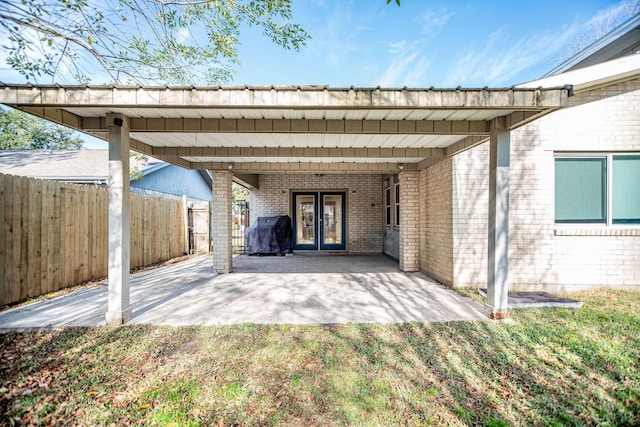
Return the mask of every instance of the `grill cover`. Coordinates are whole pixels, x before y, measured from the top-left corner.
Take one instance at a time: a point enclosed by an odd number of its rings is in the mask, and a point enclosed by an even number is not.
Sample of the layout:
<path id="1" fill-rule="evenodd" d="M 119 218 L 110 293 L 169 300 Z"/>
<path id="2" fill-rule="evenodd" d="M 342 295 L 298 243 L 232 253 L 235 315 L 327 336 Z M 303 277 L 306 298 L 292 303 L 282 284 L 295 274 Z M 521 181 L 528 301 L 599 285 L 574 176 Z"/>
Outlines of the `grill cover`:
<path id="1" fill-rule="evenodd" d="M 245 230 L 245 252 L 248 255 L 265 254 L 274 254 L 281 255 L 293 253 L 291 220 L 289 216 L 273 216 L 271 217 L 259 217 L 253 225 Z"/>

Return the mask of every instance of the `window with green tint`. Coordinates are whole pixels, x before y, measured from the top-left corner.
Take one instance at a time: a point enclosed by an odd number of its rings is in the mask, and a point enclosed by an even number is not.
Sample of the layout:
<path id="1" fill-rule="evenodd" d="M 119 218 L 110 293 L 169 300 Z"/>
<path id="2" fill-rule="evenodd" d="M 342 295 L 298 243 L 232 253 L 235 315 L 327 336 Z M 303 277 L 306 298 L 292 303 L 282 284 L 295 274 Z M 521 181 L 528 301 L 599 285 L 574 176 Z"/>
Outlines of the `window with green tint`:
<path id="1" fill-rule="evenodd" d="M 582 157 L 584 158 L 555 158 L 555 222 L 560 223 L 606 223 L 607 202 L 606 195 L 607 184 L 606 179 L 606 158 Z"/>
<path id="2" fill-rule="evenodd" d="M 640 155 L 614 155 L 612 161 L 612 220 L 613 224 L 640 224 Z"/>

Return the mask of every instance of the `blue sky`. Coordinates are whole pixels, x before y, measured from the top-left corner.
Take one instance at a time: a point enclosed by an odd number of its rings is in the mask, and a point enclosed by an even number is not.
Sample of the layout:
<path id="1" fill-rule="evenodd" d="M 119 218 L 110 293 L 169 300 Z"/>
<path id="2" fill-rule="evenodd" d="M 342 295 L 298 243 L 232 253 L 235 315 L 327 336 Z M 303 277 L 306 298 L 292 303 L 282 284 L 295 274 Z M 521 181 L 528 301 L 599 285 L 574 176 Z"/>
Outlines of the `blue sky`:
<path id="1" fill-rule="evenodd" d="M 284 51 L 263 38 L 257 29 L 242 33 L 240 54 L 242 63 L 232 84 L 243 85 L 325 84 L 334 87 L 431 87 L 504 87 L 538 78 L 553 67 L 578 34 L 591 28 L 594 20 L 614 14 L 629 1 L 584 0 L 490 1 L 458 1 L 402 0 L 401 7 L 378 0 L 294 0 L 293 18 L 314 37 L 301 52 Z"/>
<path id="2" fill-rule="evenodd" d="M 574 42 L 576 36 L 592 29 L 596 21 L 620 14 L 620 10 L 634 4 L 639 0 L 513 0 L 509 1 L 401 0 L 401 7 L 396 6 L 394 0 L 388 6 L 385 0 L 293 0 L 293 22 L 300 24 L 313 37 L 300 52 L 283 50 L 263 36 L 258 28 L 244 28 L 240 36 L 240 65 L 231 85 L 292 85 L 321 84 L 336 87 L 458 87 L 504 87 L 536 79 L 559 63 L 559 59 Z M 24 79 L 4 64 L 0 64 L 0 81 L 7 83 L 23 83 Z M 101 84 L 101 72 L 96 72 L 92 84 Z M 64 78 L 58 78 L 59 83 L 73 83 Z M 4 53 L 0 51 L 0 60 L 4 62 Z M 51 83 L 43 79 L 40 83 Z"/>

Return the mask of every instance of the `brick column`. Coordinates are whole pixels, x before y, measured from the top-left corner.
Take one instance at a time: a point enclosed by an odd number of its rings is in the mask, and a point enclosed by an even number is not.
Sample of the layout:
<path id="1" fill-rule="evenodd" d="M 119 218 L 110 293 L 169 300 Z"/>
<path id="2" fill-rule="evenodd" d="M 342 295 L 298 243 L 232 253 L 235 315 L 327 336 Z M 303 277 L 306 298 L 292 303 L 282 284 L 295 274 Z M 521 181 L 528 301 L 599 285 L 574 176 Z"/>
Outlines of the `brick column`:
<path id="1" fill-rule="evenodd" d="M 428 203 L 427 199 L 428 177 L 428 172 L 426 168 L 419 171 L 419 198 L 417 199 L 419 206 L 418 205 L 419 213 L 419 234 L 418 238 L 419 250 L 419 266 L 423 272 L 428 264 L 427 259 L 427 254 L 428 242 L 427 238 L 428 220 Z"/>
<path id="2" fill-rule="evenodd" d="M 212 205 L 212 214 L 211 216 L 213 224 L 212 236 L 213 266 L 214 273 L 230 273 L 232 270 L 232 173 L 228 171 L 210 171 L 212 176 L 212 192 L 213 196 Z"/>
<path id="3" fill-rule="evenodd" d="M 419 239 L 419 172 L 400 172 L 399 177 L 400 205 L 400 225 L 399 248 L 399 266 L 402 271 L 409 272 L 414 272 L 419 270 L 419 260 L 420 256 Z"/>

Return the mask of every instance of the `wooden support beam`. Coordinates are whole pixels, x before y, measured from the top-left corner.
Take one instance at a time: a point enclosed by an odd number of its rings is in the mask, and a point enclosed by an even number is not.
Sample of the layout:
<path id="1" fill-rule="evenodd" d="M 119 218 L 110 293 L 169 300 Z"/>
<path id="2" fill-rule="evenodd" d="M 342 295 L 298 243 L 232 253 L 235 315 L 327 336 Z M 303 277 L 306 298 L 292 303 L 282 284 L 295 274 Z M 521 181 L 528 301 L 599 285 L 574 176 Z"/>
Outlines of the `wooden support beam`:
<path id="1" fill-rule="evenodd" d="M 457 154 L 461 152 L 474 147 L 488 141 L 489 138 L 482 136 L 469 136 L 446 148 L 446 156 L 449 157 Z"/>
<path id="2" fill-rule="evenodd" d="M 233 181 L 248 188 L 255 190 L 259 189 L 259 174 L 242 174 L 234 173 L 233 177 Z"/>
<path id="3" fill-rule="evenodd" d="M 290 174 L 327 173 L 331 174 L 362 173 L 388 174 L 401 172 L 397 163 L 390 163 L 386 162 L 378 163 L 371 163 L 339 162 L 331 163 L 309 162 L 233 162 L 233 174 L 241 174 L 285 173 Z M 205 169 L 213 171 L 218 171 L 229 170 L 229 162 L 192 162 L 191 165 L 193 169 Z M 417 171 L 418 167 L 417 163 L 404 163 L 402 171 Z"/>
<path id="4" fill-rule="evenodd" d="M 143 143 L 137 142 L 143 146 L 145 151 L 140 151 L 153 156 L 163 158 L 176 157 L 213 158 L 220 157 L 295 157 L 312 158 L 316 157 L 347 158 L 430 158 L 440 159 L 445 157 L 445 149 L 437 148 L 349 148 L 327 147 L 301 147 L 297 148 L 285 147 L 159 147 L 152 147 Z M 132 148 L 137 150 L 132 143 Z M 152 151 L 147 152 L 148 148 Z"/>
<path id="5" fill-rule="evenodd" d="M 132 132 L 170 132 L 209 133 L 293 133 L 300 134 L 313 133 L 346 134 L 383 134 L 466 135 L 489 135 L 488 123 L 482 120 L 435 120 L 366 120 L 362 121 L 346 120 L 273 119 L 204 119 L 182 118 L 133 118 L 131 122 Z M 87 130 L 95 130 L 96 121 L 87 121 Z"/>

